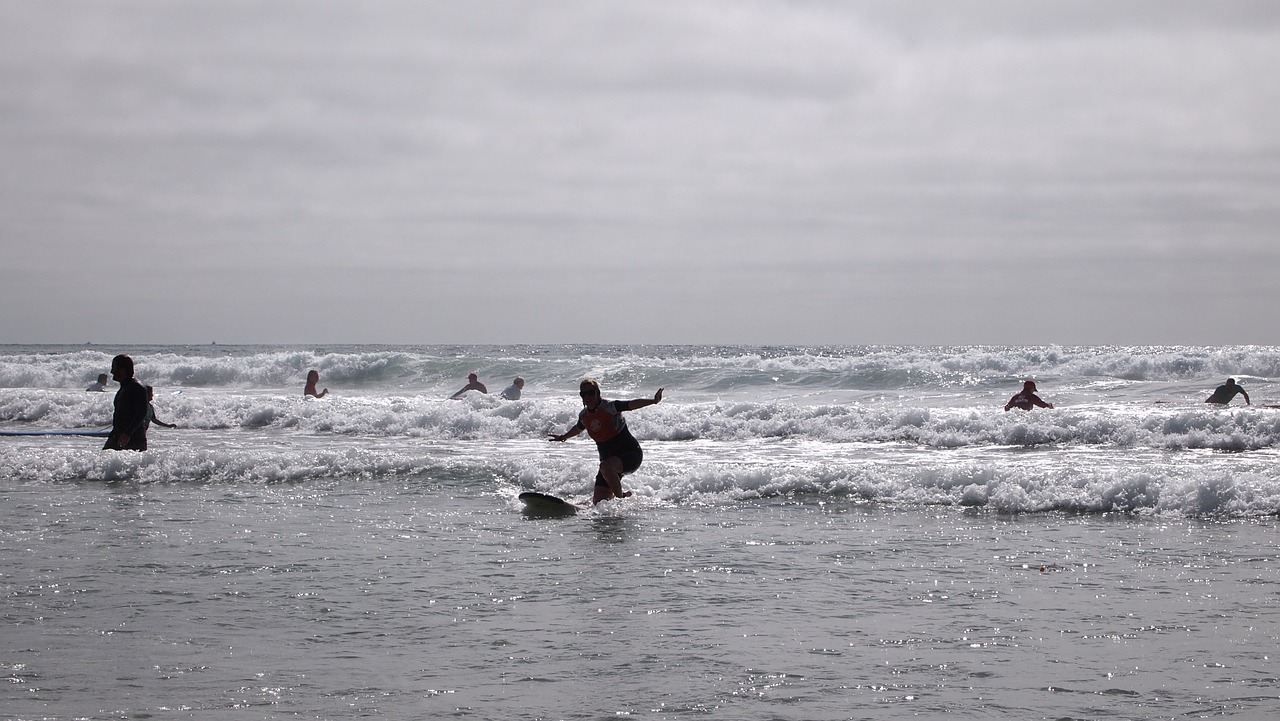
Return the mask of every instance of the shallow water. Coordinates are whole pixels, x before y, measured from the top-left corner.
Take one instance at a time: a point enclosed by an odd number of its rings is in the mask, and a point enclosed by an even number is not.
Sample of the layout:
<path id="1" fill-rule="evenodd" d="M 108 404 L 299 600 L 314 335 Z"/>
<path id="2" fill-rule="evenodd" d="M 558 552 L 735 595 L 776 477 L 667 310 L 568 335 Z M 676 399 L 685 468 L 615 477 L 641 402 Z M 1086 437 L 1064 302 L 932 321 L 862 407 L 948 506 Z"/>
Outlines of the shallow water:
<path id="1" fill-rule="evenodd" d="M 949 715 L 964 718 L 1151 718 L 1205 715 L 1260 719 L 1280 709 L 1274 656 L 1280 634 L 1273 520 L 1198 521 L 1059 514 L 1013 516 L 973 509 L 904 510 L 845 499 L 824 503 L 775 501 L 709 506 L 611 502 L 607 508 L 563 520 L 522 517 L 511 486 L 476 487 L 419 478 L 256 487 L 107 485 L 12 486 L 4 490 L 4 707 L 9 718 L 419 717 L 588 719 L 610 716 L 837 719 Z"/>

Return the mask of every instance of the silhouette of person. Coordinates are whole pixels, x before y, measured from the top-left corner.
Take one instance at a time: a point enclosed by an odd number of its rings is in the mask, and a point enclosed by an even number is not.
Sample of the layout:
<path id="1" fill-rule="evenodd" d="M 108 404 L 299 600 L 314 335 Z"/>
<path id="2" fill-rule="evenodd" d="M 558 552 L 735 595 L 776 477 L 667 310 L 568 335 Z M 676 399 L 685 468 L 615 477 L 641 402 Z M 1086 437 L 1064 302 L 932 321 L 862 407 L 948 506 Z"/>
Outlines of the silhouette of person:
<path id="1" fill-rule="evenodd" d="M 593 505 L 608 498 L 623 498 L 631 496 L 631 492 L 622 490 L 621 478 L 639 468 L 643 459 L 643 452 L 638 442 L 630 432 L 622 413 L 658 403 L 662 400 L 663 391 L 660 387 L 652 399 L 646 398 L 624 401 L 602 400 L 598 383 L 590 378 L 580 383 L 580 396 L 584 406 L 575 425 L 563 434 L 550 436 L 549 440 L 563 442 L 586 431 L 596 443 L 601 463 L 594 484 Z"/>
<path id="2" fill-rule="evenodd" d="M 326 387 L 322 392 L 317 392 L 317 386 L 320 377 L 318 371 L 313 369 L 308 372 L 304 392 L 304 397 L 311 396 L 309 397 L 323 398 L 330 392 Z"/>
<path id="3" fill-rule="evenodd" d="M 501 392 L 501 397 L 508 400 L 518 400 L 521 396 L 522 390 L 525 384 L 524 378 L 518 376 L 514 379 L 513 383 Z"/>
<path id="4" fill-rule="evenodd" d="M 1249 396 L 1242 386 L 1238 385 L 1234 378 L 1228 378 L 1225 384 L 1218 386 L 1209 398 L 1205 399 L 1205 403 L 1223 405 L 1227 405 L 1231 402 L 1235 395 L 1239 394 L 1243 396 L 1247 405 L 1252 405 Z"/>
<path id="5" fill-rule="evenodd" d="M 106 392 L 109 380 L 109 376 L 104 373 L 98 375 L 97 380 L 95 383 L 86 388 L 86 391 L 91 392 Z"/>
<path id="6" fill-rule="evenodd" d="M 1053 404 L 1045 402 L 1036 394 L 1037 388 L 1035 382 L 1031 380 L 1025 380 L 1022 391 L 1014 395 L 1004 407 L 1006 412 L 1013 408 L 1017 408 L 1029 411 L 1036 407 L 1053 409 Z"/>
<path id="7" fill-rule="evenodd" d="M 468 375 L 468 384 L 451 396 L 451 399 L 460 399 L 467 391 L 475 390 L 487 395 L 487 389 L 485 385 L 479 381 L 477 373 L 473 372 Z"/>
<path id="8" fill-rule="evenodd" d="M 150 405 L 146 388 L 134 378 L 134 363 L 130 356 L 121 354 L 114 357 L 111 368 L 112 378 L 121 384 L 114 398 L 114 409 L 111 429 L 103 449 L 124 449 L 142 451 L 147 450 L 147 418 Z"/>
<path id="9" fill-rule="evenodd" d="M 147 426 L 153 423 L 160 426 L 172 429 L 177 428 L 176 424 L 172 424 L 161 421 L 156 415 L 153 404 L 154 396 L 154 390 L 152 386 L 148 385 L 146 387 L 148 397 Z"/>

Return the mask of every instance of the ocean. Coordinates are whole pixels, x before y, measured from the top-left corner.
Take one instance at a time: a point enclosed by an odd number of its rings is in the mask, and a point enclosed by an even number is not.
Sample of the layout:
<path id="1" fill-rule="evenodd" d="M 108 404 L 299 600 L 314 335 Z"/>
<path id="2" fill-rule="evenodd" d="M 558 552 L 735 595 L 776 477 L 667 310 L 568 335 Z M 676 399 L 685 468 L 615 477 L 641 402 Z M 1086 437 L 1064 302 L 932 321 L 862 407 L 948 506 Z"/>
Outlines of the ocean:
<path id="1" fill-rule="evenodd" d="M 110 426 L 113 394 L 84 391 L 119 352 L 134 356 L 140 381 L 154 386 L 156 415 L 179 428 L 152 427 L 146 453 L 102 451 L 102 438 L 58 435 L 0 436 L 1 716 L 11 719 L 422 719 L 1099 719 L 1274 718 L 1280 714 L 1280 538 L 1280 347 L 250 346 L 0 346 L 0 432 L 91 431 Z M 586 435 L 561 444 L 547 441 L 576 420 L 580 379 L 598 378 L 607 399 L 664 396 L 662 403 L 625 414 L 645 453 L 644 465 L 623 484 L 635 494 L 565 519 L 527 516 L 516 496 L 527 489 L 587 501 L 598 459 Z M 1202 402 L 1227 376 L 1237 379 L 1252 399 L 1220 408 Z M 1054 409 L 1002 410 L 1028 378 Z M 309 369 L 319 370 L 326 399 L 302 397 Z M 474 370 L 490 390 L 450 400 Z M 528 382 L 519 401 L 497 396 L 518 374 Z"/>

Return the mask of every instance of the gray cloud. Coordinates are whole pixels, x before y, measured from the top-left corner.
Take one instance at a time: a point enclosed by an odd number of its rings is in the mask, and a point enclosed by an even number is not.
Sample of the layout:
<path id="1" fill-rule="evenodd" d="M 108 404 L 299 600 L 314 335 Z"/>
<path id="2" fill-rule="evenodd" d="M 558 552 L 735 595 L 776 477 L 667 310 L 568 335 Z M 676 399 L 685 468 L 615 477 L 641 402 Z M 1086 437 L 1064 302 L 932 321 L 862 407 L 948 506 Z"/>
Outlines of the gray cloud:
<path id="1" fill-rule="evenodd" d="M 778 2 L 626 3 L 111 3 L 14 2 L 0 8 L 0 251 L 0 301 L 31 310 L 10 321 L 0 341 L 305 342 L 631 341 L 722 342 L 1271 342 L 1264 310 L 1277 299 L 1272 284 L 1280 137 L 1274 128 L 1280 90 L 1270 77 L 1280 58 L 1280 11 L 1270 3 Z M 129 311 L 95 313 L 109 303 Z"/>

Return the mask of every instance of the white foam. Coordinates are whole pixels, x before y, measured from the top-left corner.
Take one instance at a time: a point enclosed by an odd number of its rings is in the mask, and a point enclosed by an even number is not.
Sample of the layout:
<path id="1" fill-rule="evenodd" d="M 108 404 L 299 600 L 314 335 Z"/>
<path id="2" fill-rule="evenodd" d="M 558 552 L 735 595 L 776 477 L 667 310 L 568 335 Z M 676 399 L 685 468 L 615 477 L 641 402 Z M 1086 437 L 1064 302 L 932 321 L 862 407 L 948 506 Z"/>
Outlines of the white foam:
<path id="1" fill-rule="evenodd" d="M 581 498 L 590 494 L 597 459 L 586 436 L 561 445 L 545 439 L 572 426 L 580 409 L 575 383 L 582 375 L 601 375 L 609 397 L 634 398 L 667 386 L 665 402 L 626 414 L 630 427 L 646 449 L 646 464 L 628 480 L 647 503 L 714 503 L 836 497 L 867 503 L 970 506 L 1007 512 L 1176 513 L 1237 516 L 1277 512 L 1280 411 L 1254 406 L 1211 407 L 1201 402 L 1228 366 L 1259 402 L 1271 396 L 1273 381 L 1240 373 L 1239 369 L 1270 373 L 1276 354 L 1258 348 L 1216 349 L 632 349 L 613 355 L 600 348 L 470 351 L 431 349 L 244 349 L 223 353 L 167 348 L 138 355 L 144 373 L 200 382 L 159 386 L 155 403 L 158 415 L 180 429 L 153 428 L 146 454 L 102 453 L 99 438 L 5 438 L 0 463 L 6 477 L 25 482 L 250 483 L 340 482 L 344 478 L 427 479 L 469 492 L 484 488 L 533 489 Z M 0 353 L 0 377 L 44 386 L 0 389 L 0 427 L 24 429 L 100 428 L 111 424 L 113 394 L 82 391 L 109 354 L 76 349 L 62 353 Z M 529 368 L 525 398 L 514 402 L 476 393 L 447 401 L 473 367 L 491 378 Z M 1024 375 L 1041 376 L 1041 392 L 1057 409 L 1003 412 L 1002 405 Z M 302 373 L 318 365 L 332 395 L 322 400 L 301 397 Z M 1188 373 L 1195 382 L 1167 380 Z"/>

